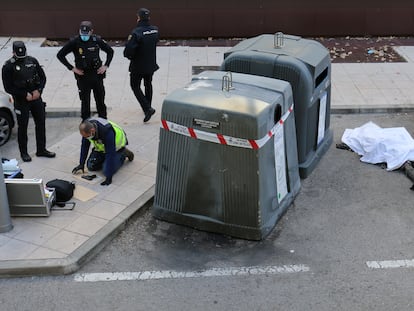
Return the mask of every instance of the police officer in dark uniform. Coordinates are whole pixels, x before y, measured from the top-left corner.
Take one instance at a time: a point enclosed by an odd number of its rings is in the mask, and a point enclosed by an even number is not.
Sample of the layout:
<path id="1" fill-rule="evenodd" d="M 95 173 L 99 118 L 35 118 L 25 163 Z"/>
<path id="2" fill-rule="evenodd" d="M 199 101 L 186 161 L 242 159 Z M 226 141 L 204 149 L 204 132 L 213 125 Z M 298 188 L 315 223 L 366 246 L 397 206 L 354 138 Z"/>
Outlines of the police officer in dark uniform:
<path id="1" fill-rule="evenodd" d="M 89 118 L 91 114 L 90 104 L 91 90 L 93 92 L 99 117 L 103 118 L 107 118 L 107 108 L 105 104 L 105 90 L 103 80 L 107 69 L 112 61 L 114 50 L 99 36 L 93 34 L 93 29 L 91 21 L 83 21 L 80 25 L 79 35 L 72 39 L 59 50 L 57 57 L 69 70 L 73 71 L 76 79 L 81 103 L 81 116 L 82 120 Z M 75 66 L 69 63 L 66 57 L 69 53 L 73 53 L 75 60 Z M 100 57 L 100 49 L 106 53 L 106 60 L 104 65 Z"/>
<path id="2" fill-rule="evenodd" d="M 148 122 L 156 110 L 151 107 L 153 91 L 152 80 L 154 72 L 159 69 L 159 67 L 156 62 L 156 47 L 159 40 L 159 36 L 158 27 L 150 25 L 150 11 L 145 8 L 140 8 L 137 13 L 137 25 L 128 38 L 124 51 L 124 56 L 130 60 L 130 64 L 129 68 L 130 74 L 130 86 L 142 108 L 145 114 L 144 122 Z M 145 94 L 141 89 L 141 83 L 142 79 L 144 83 Z"/>
<path id="3" fill-rule="evenodd" d="M 13 57 L 6 61 L 2 69 L 2 75 L 3 85 L 6 92 L 12 95 L 14 102 L 14 107 L 17 119 L 18 129 L 18 140 L 19 148 L 22 160 L 26 162 L 32 161 L 28 153 L 27 146 L 28 139 L 27 134 L 27 130 L 29 119 L 29 115 L 31 112 L 35 124 L 36 146 L 37 150 L 36 155 L 40 157 L 55 157 L 55 153 L 46 150 L 45 110 L 45 104 L 41 98 L 41 94 L 45 86 L 46 78 L 44 71 L 35 57 L 27 56 L 25 43 L 21 41 L 13 41 Z"/>

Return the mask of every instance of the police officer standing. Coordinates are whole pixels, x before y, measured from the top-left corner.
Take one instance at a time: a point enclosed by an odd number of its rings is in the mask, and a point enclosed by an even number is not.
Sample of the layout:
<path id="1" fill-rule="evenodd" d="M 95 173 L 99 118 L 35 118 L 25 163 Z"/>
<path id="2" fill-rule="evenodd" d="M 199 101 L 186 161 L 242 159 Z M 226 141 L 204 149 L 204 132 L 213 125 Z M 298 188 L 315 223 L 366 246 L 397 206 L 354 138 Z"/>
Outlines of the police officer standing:
<path id="1" fill-rule="evenodd" d="M 82 121 L 79 126 L 79 130 L 82 137 L 82 141 L 79 165 L 72 170 L 72 174 L 76 174 L 79 170 L 84 171 L 85 161 L 89 171 L 96 171 L 102 169 L 106 178 L 100 185 L 110 185 L 112 182 L 112 177 L 115 173 L 123 164 L 127 157 L 129 161 L 133 161 L 134 157 L 134 153 L 125 147 L 128 143 L 126 135 L 124 131 L 120 126 L 113 122 L 102 118 L 89 118 L 89 119 Z M 93 149 L 87 161 L 89 150 L 91 144 L 93 144 Z"/>
<path id="2" fill-rule="evenodd" d="M 91 91 L 93 92 L 99 117 L 103 118 L 107 118 L 107 108 L 105 104 L 105 90 L 103 80 L 107 69 L 112 61 L 114 50 L 99 36 L 93 34 L 93 29 L 91 21 L 83 21 L 80 25 L 79 35 L 72 39 L 59 50 L 57 57 L 69 70 L 73 71 L 76 79 L 81 103 L 81 118 L 84 120 L 90 117 L 91 113 L 90 105 Z M 70 53 L 74 53 L 75 65 L 70 64 L 66 57 Z M 106 60 L 104 65 L 100 57 L 100 52 L 101 48 L 106 54 Z"/>
<path id="3" fill-rule="evenodd" d="M 136 27 L 129 36 L 124 51 L 124 56 L 130 60 L 130 64 L 129 68 L 130 74 L 130 86 L 135 96 L 140 104 L 145 115 L 144 122 L 148 122 L 155 111 L 151 106 L 153 93 L 152 80 L 154 72 L 159 69 L 159 67 L 156 62 L 156 47 L 159 40 L 159 36 L 158 27 L 150 25 L 150 11 L 145 8 L 140 8 L 137 13 L 137 25 Z M 145 94 L 141 91 L 141 81 L 144 81 Z"/>
<path id="4" fill-rule="evenodd" d="M 18 141 L 21 157 L 23 161 L 28 162 L 32 160 L 28 153 L 27 146 L 28 141 L 27 132 L 29 117 L 29 113 L 31 113 L 35 124 L 35 128 L 37 156 L 53 158 L 56 154 L 47 150 L 46 149 L 45 109 L 45 104 L 42 99 L 41 95 L 46 83 L 46 77 L 44 71 L 36 58 L 26 55 L 26 47 L 23 41 L 13 41 L 13 57 L 6 61 L 2 69 L 2 75 L 3 85 L 6 92 L 12 95 L 14 102 L 14 107 L 16 115 L 18 127 Z"/>

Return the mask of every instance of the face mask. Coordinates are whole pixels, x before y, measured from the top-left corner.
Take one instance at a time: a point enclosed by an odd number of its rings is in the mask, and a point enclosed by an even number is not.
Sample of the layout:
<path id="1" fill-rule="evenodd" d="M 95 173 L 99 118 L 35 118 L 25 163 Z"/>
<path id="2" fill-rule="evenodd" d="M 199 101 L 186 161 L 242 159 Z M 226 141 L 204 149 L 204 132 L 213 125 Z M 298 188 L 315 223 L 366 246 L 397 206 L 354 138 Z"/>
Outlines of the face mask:
<path id="1" fill-rule="evenodd" d="M 90 35 L 80 35 L 81 40 L 86 42 L 87 41 L 90 39 Z"/>
<path id="2" fill-rule="evenodd" d="M 92 136 L 86 137 L 86 139 L 91 140 L 93 139 L 95 135 L 94 134 L 90 135 Z"/>

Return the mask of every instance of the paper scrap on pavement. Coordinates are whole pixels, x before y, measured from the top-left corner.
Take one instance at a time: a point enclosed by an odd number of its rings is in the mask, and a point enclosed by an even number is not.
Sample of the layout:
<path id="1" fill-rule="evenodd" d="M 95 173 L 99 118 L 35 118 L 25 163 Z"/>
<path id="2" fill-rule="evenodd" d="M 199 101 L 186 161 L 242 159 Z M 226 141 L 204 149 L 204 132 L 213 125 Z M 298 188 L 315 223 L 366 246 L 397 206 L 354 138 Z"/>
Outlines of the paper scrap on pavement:
<path id="1" fill-rule="evenodd" d="M 84 202 L 88 201 L 96 196 L 98 193 L 94 191 L 80 185 L 76 184 L 74 192 L 74 197 L 79 200 Z"/>
<path id="2" fill-rule="evenodd" d="M 374 164 L 383 163 L 387 163 L 387 170 L 389 171 L 397 169 L 403 165 L 406 161 L 414 161 L 414 140 L 404 127 L 386 128 L 382 128 L 370 121 L 362 126 L 354 129 L 346 129 L 342 137 L 342 141 L 347 145 L 355 152 L 362 156 L 360 160 L 363 162 Z"/>

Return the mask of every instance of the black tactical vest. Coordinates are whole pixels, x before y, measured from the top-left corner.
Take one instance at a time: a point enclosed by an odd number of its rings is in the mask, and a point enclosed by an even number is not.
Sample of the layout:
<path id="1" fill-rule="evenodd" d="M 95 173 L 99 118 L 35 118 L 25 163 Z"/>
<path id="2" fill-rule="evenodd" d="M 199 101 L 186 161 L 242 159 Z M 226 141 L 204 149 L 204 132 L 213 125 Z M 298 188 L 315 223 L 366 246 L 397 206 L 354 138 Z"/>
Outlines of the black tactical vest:
<path id="1" fill-rule="evenodd" d="M 13 80 L 15 85 L 20 88 L 34 89 L 40 85 L 40 77 L 39 75 L 36 61 L 30 56 L 26 56 L 25 58 L 16 60 L 13 64 Z"/>
<path id="2" fill-rule="evenodd" d="M 79 36 L 76 40 L 76 50 L 74 51 L 76 67 L 85 71 L 93 71 L 97 69 L 102 66 L 102 62 L 99 56 L 100 49 L 98 43 L 98 38 L 93 34 L 90 39 L 86 42 L 81 40 Z"/>

